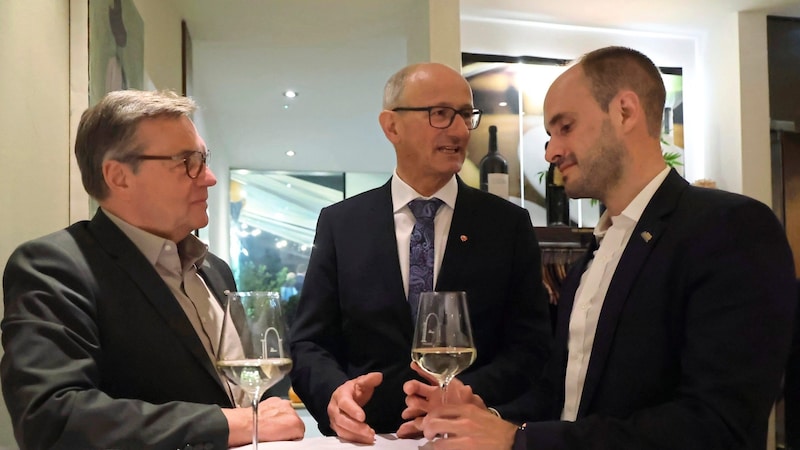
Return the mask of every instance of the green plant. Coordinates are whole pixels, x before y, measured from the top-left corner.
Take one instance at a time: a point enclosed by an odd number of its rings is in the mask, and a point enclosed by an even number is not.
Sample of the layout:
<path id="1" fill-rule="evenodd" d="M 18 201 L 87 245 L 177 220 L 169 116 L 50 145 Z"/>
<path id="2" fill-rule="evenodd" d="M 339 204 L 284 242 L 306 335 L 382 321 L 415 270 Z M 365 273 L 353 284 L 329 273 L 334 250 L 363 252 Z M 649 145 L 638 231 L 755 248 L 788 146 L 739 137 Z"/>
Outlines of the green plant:
<path id="1" fill-rule="evenodd" d="M 268 271 L 266 266 L 262 264 L 256 265 L 252 260 L 246 260 L 241 263 L 239 271 L 238 284 L 237 288 L 242 291 L 278 291 L 285 281 L 288 271 L 288 267 L 283 267 L 276 273 L 272 273 Z"/>
<path id="2" fill-rule="evenodd" d="M 680 161 L 681 155 L 679 152 L 664 152 L 663 157 L 666 164 L 670 167 L 682 166 L 684 164 Z"/>

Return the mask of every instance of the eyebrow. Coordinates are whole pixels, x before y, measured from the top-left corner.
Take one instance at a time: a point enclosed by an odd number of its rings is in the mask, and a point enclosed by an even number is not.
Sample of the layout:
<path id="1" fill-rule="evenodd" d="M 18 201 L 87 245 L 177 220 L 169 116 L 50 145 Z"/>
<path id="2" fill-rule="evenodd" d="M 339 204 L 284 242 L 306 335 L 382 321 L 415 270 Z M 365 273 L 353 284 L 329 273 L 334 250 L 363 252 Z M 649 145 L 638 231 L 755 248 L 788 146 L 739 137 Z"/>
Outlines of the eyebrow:
<path id="1" fill-rule="evenodd" d="M 460 111 L 470 109 L 476 109 L 476 107 L 472 104 L 463 104 L 460 106 L 454 106 L 454 104 L 445 102 L 440 102 L 440 103 L 433 105 L 430 106 L 433 107 L 447 107 L 452 108 L 458 111 Z"/>
<path id="2" fill-rule="evenodd" d="M 548 129 L 548 128 L 553 127 L 560 122 L 561 122 L 567 118 L 567 116 L 571 113 L 565 113 L 561 112 L 563 113 L 558 113 L 553 116 L 545 125 L 545 130 L 548 136 L 552 135 Z"/>

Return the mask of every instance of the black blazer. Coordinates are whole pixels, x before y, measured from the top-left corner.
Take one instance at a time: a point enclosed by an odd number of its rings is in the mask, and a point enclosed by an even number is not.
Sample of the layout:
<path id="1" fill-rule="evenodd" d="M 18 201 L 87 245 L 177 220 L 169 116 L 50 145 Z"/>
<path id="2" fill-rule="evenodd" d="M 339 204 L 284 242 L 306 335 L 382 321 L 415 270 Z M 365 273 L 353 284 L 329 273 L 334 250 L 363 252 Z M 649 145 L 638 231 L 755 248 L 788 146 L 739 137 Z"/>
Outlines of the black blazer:
<path id="1" fill-rule="evenodd" d="M 787 449 L 800 450 L 800 308 L 798 308 L 795 323 L 794 337 L 787 364 L 785 375 L 784 405 L 785 407 L 785 421 L 786 441 Z M 800 291 L 800 280 L 798 280 L 798 291 Z"/>
<path id="2" fill-rule="evenodd" d="M 293 386 L 319 424 L 322 433 L 331 434 L 326 409 L 333 391 L 347 380 L 372 371 L 382 372 L 385 378 L 365 408 L 368 423 L 378 432 L 395 432 L 402 422 L 400 415 L 405 406 L 402 384 L 416 375 L 409 368 L 414 324 L 404 290 L 398 258 L 390 183 L 323 209 L 318 222 L 315 241 L 291 335 L 294 365 L 291 375 Z M 459 180 L 457 201 L 435 290 L 465 290 L 467 294 L 477 354 L 475 364 L 458 377 L 481 395 L 489 405 L 505 402 L 524 391 L 542 368 L 547 355 L 550 338 L 547 303 L 541 279 L 540 253 L 527 211 L 503 199 L 466 186 Z"/>
<path id="3" fill-rule="evenodd" d="M 692 187 L 673 170 L 648 204 L 620 260 L 601 311 L 576 422 L 557 422 L 563 405 L 569 319 L 574 298 L 586 260 L 568 277 L 561 295 L 554 352 L 544 379 L 528 397 L 500 413 L 521 420 L 550 420 L 527 424 L 527 444 L 530 449 L 720 449 L 765 449 L 768 415 L 778 392 L 789 345 L 797 299 L 792 255 L 782 228 L 766 205 L 746 197 L 712 189 Z"/>
<path id="4" fill-rule="evenodd" d="M 163 280 L 139 250 L 100 209 L 92 220 L 77 223 L 66 229 L 21 245 L 10 257 L 3 278 L 5 313 L 2 323 L 2 341 L 5 351 L 0 367 L 3 394 L 12 419 L 16 439 L 22 448 L 181 448 L 194 445 L 227 449 L 228 425 L 218 406 L 232 406 L 214 367 L 187 317 Z M 231 271 L 223 261 L 209 253 L 200 272 L 217 299 L 225 299 L 223 291 L 236 288 Z"/>

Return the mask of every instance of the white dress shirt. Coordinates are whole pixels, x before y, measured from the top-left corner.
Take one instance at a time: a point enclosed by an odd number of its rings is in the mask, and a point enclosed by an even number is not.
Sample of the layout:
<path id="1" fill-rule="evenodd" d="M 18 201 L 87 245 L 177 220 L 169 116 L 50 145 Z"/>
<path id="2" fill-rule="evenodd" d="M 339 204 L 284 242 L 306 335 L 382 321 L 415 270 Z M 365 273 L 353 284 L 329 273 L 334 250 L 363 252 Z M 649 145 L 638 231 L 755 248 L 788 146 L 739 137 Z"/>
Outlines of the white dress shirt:
<path id="1" fill-rule="evenodd" d="M 420 198 L 424 199 L 437 198 L 443 201 L 443 205 L 439 208 L 434 219 L 434 258 L 433 285 L 435 290 L 436 283 L 443 258 L 456 201 L 458 186 L 455 176 L 444 186 L 430 197 L 424 197 L 401 179 L 395 170 L 391 182 L 391 189 L 396 237 L 400 267 L 406 296 L 408 297 L 410 238 L 416 220 L 408 205 L 410 201 Z"/>
<path id="2" fill-rule="evenodd" d="M 576 420 L 599 318 L 608 289 L 625 248 L 645 208 L 668 174 L 669 166 L 652 179 L 649 183 L 618 216 L 610 217 L 607 211 L 601 217 L 594 233 L 599 245 L 582 276 L 575 297 L 569 322 L 568 347 L 568 357 L 565 381 L 565 400 L 560 419 L 567 421 Z"/>

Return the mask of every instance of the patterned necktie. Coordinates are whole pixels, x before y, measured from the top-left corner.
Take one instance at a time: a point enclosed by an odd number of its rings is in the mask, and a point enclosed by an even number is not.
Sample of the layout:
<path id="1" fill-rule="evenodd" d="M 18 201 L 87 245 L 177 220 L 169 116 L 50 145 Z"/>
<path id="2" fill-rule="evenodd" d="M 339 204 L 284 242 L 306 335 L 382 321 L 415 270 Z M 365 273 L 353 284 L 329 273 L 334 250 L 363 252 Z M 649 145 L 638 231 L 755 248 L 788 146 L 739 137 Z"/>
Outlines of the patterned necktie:
<path id="1" fill-rule="evenodd" d="M 408 300 L 411 307 L 412 318 L 416 319 L 418 309 L 420 292 L 433 291 L 434 236 L 434 216 L 443 202 L 436 198 L 428 200 L 417 199 L 409 202 L 408 206 L 416 218 L 416 222 L 411 233 L 409 259 L 409 279 Z"/>

